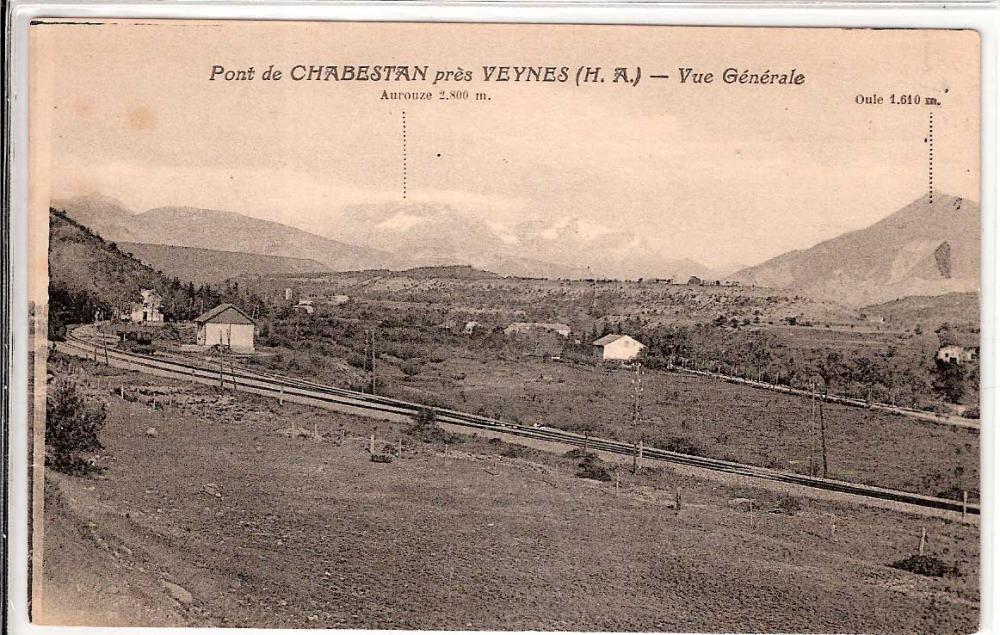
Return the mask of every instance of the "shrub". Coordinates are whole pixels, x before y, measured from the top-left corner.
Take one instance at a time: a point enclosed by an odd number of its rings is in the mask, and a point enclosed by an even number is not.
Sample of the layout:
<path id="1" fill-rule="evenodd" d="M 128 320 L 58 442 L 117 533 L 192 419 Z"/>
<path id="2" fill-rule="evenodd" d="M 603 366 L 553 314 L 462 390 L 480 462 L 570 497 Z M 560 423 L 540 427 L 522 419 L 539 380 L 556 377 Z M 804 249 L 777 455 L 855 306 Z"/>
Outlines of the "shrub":
<path id="1" fill-rule="evenodd" d="M 435 424 L 436 419 L 436 414 L 434 410 L 430 408 L 421 408 L 414 418 L 414 424 L 420 427 L 424 427 Z"/>
<path id="2" fill-rule="evenodd" d="M 508 458 L 522 458 L 530 455 L 530 451 L 523 446 L 515 444 L 503 444 L 499 452 L 501 456 Z"/>
<path id="3" fill-rule="evenodd" d="M 106 420 L 106 410 L 102 402 L 86 398 L 74 382 L 60 378 L 50 386 L 46 400 L 46 464 L 58 471 L 70 474 L 84 474 L 94 470 L 94 466 L 82 457 L 83 453 L 95 451 L 102 448 L 98 435 Z"/>
<path id="4" fill-rule="evenodd" d="M 460 434 L 449 433 L 440 428 L 436 423 L 436 412 L 431 408 L 421 408 L 413 418 L 413 423 L 406 433 L 423 443 L 443 443 L 456 444 L 464 441 L 465 437 Z"/>
<path id="5" fill-rule="evenodd" d="M 933 372 L 932 387 L 934 391 L 952 403 L 959 403 L 964 393 L 966 374 L 964 367 L 960 364 L 955 362 L 948 362 L 936 358 Z"/>
<path id="6" fill-rule="evenodd" d="M 580 458 L 577 467 L 576 476 L 580 478 L 590 479 L 600 481 L 607 482 L 612 480 L 612 474 L 605 463 L 596 454 L 584 451 L 580 449 L 575 449 L 565 453 L 568 458 Z"/>
<path id="7" fill-rule="evenodd" d="M 787 494 L 783 494 L 777 501 L 777 509 L 786 514 L 793 515 L 801 511 L 802 506 L 800 501 L 796 498 Z"/>
<path id="8" fill-rule="evenodd" d="M 897 561 L 889 565 L 893 568 L 910 572 L 916 574 L 931 577 L 957 577 L 960 575 L 957 566 L 949 566 L 941 560 L 935 557 L 924 555 L 912 555 L 908 557 Z"/>
<path id="9" fill-rule="evenodd" d="M 689 455 L 702 456 L 704 453 L 701 447 L 694 441 L 685 437 L 672 437 L 667 442 L 665 448 L 669 451 Z"/>
<path id="10" fill-rule="evenodd" d="M 418 361 L 412 360 L 406 360 L 400 364 L 400 369 L 406 377 L 413 377 L 417 375 L 421 372 L 422 366 Z"/>
<path id="11" fill-rule="evenodd" d="M 349 352 L 346 357 L 346 361 L 351 366 L 363 370 L 368 370 L 368 361 L 366 357 L 360 354 L 353 352 Z"/>

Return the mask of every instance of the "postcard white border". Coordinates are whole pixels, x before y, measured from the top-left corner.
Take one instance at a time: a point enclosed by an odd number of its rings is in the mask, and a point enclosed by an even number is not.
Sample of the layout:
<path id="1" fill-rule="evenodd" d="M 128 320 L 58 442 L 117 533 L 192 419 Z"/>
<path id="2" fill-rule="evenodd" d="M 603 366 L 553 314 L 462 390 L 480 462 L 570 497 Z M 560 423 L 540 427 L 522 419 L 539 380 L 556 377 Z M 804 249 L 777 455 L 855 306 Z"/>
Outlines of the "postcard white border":
<path id="1" fill-rule="evenodd" d="M 8 7 L 10 94 L 10 198 L 12 261 L 11 307 L 12 345 L 10 381 L 9 565 L 8 625 L 11 633 L 101 633 L 126 629 L 43 627 L 27 623 L 28 484 L 27 427 L 27 266 L 24 248 L 27 235 L 28 184 L 27 163 L 27 61 L 28 25 L 32 19 L 45 17 L 284 20 L 484 22 L 736 26 L 894 28 L 971 28 L 982 34 L 982 80 L 982 277 L 981 300 L 982 359 L 981 380 L 982 569 L 981 632 L 997 633 L 1000 592 L 997 582 L 997 558 L 1000 536 L 996 523 L 997 459 L 996 411 L 997 239 L 997 123 L 1000 10 L 996 2 L 939 3 L 769 3 L 667 3 L 467 2 L 463 3 L 383 2 L 314 2 L 307 5 L 286 3 L 160 2 L 124 2 L 116 3 L 12 1 Z M 170 635 L 188 631 L 179 628 L 129 628 L 127 632 Z M 211 632 L 240 634 L 301 632 L 292 630 L 218 629 Z"/>

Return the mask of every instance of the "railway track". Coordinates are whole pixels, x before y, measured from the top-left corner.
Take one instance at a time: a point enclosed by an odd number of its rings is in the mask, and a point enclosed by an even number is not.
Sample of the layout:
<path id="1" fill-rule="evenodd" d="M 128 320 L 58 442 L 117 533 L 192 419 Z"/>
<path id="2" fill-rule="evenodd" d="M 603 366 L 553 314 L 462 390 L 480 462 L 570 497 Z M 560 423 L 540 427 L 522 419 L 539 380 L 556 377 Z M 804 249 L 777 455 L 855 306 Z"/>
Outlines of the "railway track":
<path id="1" fill-rule="evenodd" d="M 165 373 L 185 379 L 236 387 L 276 397 L 297 397 L 360 410 L 398 420 L 412 417 L 423 410 L 431 410 L 439 422 L 480 430 L 592 449 L 619 455 L 634 456 L 640 451 L 636 445 L 613 440 L 593 438 L 565 431 L 521 425 L 444 408 L 431 407 L 407 401 L 328 386 L 305 380 L 258 372 L 232 365 L 227 369 L 221 363 L 218 369 L 178 360 L 168 360 L 148 355 L 106 349 L 73 333 L 68 334 L 66 341 L 55 343 L 57 349 L 73 355 L 107 361 L 109 365 L 140 371 Z M 867 498 L 906 504 L 932 509 L 980 514 L 980 505 L 971 503 L 837 480 L 803 475 L 717 459 L 679 453 L 647 446 L 641 449 L 643 459 L 663 462 Z"/>

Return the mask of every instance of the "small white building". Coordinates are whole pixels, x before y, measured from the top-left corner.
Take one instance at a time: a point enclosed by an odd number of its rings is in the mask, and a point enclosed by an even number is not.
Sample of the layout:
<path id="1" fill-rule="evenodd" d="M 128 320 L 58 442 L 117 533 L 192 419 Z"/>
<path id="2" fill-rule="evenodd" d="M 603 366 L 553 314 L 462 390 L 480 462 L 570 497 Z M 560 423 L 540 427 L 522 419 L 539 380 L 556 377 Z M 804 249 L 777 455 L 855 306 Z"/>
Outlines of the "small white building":
<path id="1" fill-rule="evenodd" d="M 254 351 L 255 321 L 235 305 L 224 303 L 193 319 L 198 326 L 197 337 L 197 345 L 206 347 L 219 346 L 239 351 Z"/>
<path id="2" fill-rule="evenodd" d="M 127 314 L 123 316 L 127 321 L 138 324 L 162 324 L 165 319 L 161 310 L 163 298 L 153 290 L 149 289 L 143 289 L 140 291 L 141 301 L 136 303 L 132 303 Z"/>
<path id="3" fill-rule="evenodd" d="M 315 310 L 312 300 L 308 299 L 300 299 L 298 303 L 292 307 L 293 309 L 305 313 L 308 315 L 312 315 Z"/>
<path id="4" fill-rule="evenodd" d="M 948 345 L 940 348 L 937 353 L 936 358 L 941 361 L 948 362 L 964 363 L 976 361 L 978 355 L 978 349 L 956 345 Z"/>
<path id="5" fill-rule="evenodd" d="M 645 347 L 642 343 L 627 335 L 621 334 L 609 334 L 593 342 L 595 350 L 595 354 L 603 360 L 608 360 L 629 361 L 637 358 Z"/>
<path id="6" fill-rule="evenodd" d="M 463 334 L 468 335 L 472 335 L 480 326 L 479 322 L 475 321 L 467 321 L 463 328 Z"/>

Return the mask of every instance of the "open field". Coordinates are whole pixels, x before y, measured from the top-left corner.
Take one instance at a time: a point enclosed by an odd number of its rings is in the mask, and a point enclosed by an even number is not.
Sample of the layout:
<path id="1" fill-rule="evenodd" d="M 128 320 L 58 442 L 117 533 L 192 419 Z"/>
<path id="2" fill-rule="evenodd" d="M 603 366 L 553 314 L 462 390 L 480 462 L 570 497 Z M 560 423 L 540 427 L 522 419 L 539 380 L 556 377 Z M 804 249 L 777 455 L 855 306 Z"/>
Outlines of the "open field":
<path id="1" fill-rule="evenodd" d="M 636 377 L 631 370 L 552 361 L 526 356 L 486 362 L 483 357 L 462 356 L 451 350 L 423 363 L 418 374 L 407 375 L 386 363 L 379 368 L 380 394 L 527 424 L 533 423 L 631 442 L 641 440 L 655 447 L 807 474 L 814 469 L 821 473 L 822 437 L 819 427 L 819 404 L 813 419 L 812 400 L 681 373 L 654 371 L 643 372 L 640 424 L 631 424 Z M 961 430 L 874 411 L 828 403 L 822 405 L 828 461 L 828 477 L 960 500 L 964 489 L 973 501 L 979 498 L 979 436 L 977 430 Z M 357 388 L 338 367 L 312 366 L 311 379 Z"/>
<path id="2" fill-rule="evenodd" d="M 621 472 L 622 488 L 574 476 L 572 459 L 485 440 L 453 440 L 447 458 L 438 443 L 420 443 L 401 426 L 201 388 L 85 363 L 79 379 L 108 401 L 109 416 L 98 461 L 105 472 L 92 478 L 52 475 L 47 490 L 45 585 L 67 595 L 43 601 L 43 617 L 83 620 L 96 601 L 105 619 L 118 624 L 236 625 L 308 627 L 781 631 L 958 633 L 975 631 L 978 611 L 977 526 L 798 496 L 792 503 L 772 492 L 730 487 L 661 469 Z M 928 553 L 958 567 L 959 577 L 926 578 L 886 566 L 915 552 L 921 528 L 929 531 Z M 372 463 L 367 452 L 368 436 L 375 428 L 388 453 L 402 440 L 403 456 L 388 464 Z M 673 509 L 675 487 L 684 492 L 681 510 Z M 112 394 L 123 383 L 131 389 L 126 400 Z M 752 515 L 738 499 L 755 499 Z M 152 394 L 167 408 L 149 409 Z"/>

